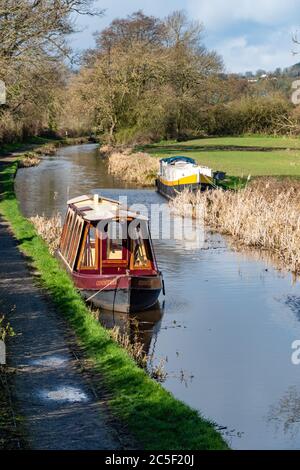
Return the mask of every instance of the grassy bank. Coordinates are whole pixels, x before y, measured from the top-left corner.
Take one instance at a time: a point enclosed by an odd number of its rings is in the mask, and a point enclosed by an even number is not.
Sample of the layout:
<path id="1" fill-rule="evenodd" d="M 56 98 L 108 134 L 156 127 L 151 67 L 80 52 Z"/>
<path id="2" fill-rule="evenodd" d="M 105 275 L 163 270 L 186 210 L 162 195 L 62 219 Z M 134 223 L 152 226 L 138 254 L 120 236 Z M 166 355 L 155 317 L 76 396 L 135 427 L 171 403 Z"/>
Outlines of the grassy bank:
<path id="1" fill-rule="evenodd" d="M 259 136 L 243 136 L 239 137 L 220 137 L 199 139 L 183 142 L 168 141 L 142 146 L 137 146 L 133 149 L 121 150 L 114 150 L 110 147 L 107 152 L 109 172 L 124 181 L 131 182 L 146 186 L 153 185 L 158 168 L 158 159 L 174 155 L 184 155 L 193 158 L 200 164 L 208 166 L 215 170 L 225 171 L 228 177 L 219 185 L 224 188 L 237 189 L 243 188 L 246 184 L 248 177 L 274 176 L 282 178 L 290 177 L 296 179 L 300 178 L 300 139 L 289 137 Z"/>
<path id="2" fill-rule="evenodd" d="M 2 167 L 0 174 L 0 183 L 3 193 L 2 199 L 0 203 L 0 212 L 10 223 L 13 231 L 19 243 L 19 247 L 30 259 L 40 274 L 40 281 L 50 294 L 56 306 L 66 318 L 76 333 L 79 340 L 84 346 L 86 353 L 92 361 L 95 371 L 100 373 L 110 394 L 109 404 L 112 411 L 117 417 L 125 422 L 132 433 L 145 449 L 173 450 L 178 449 L 226 449 L 227 445 L 211 423 L 201 417 L 197 412 L 175 398 L 159 384 L 153 380 L 129 358 L 126 352 L 113 341 L 108 333 L 93 317 L 85 304 L 73 286 L 72 282 L 65 271 L 61 269 L 55 258 L 51 256 L 45 243 L 37 234 L 33 225 L 21 215 L 18 202 L 14 194 L 13 179 L 18 166 L 16 162 Z"/>
<path id="3" fill-rule="evenodd" d="M 143 147 L 142 150 L 146 151 L 155 157 L 160 158 L 172 155 L 184 155 L 192 157 L 198 162 L 212 168 L 227 172 L 230 175 L 238 177 L 257 176 L 285 176 L 300 177 L 300 151 L 295 149 L 300 149 L 300 139 L 284 137 L 260 136 L 246 136 L 244 137 L 227 137 L 200 139 L 180 143 L 169 141 Z"/>
<path id="4" fill-rule="evenodd" d="M 171 203 L 174 212 L 183 216 L 188 204 L 192 204 L 195 210 L 195 214 L 204 215 L 204 222 L 211 228 L 221 233 L 233 236 L 235 240 L 244 245 L 270 251 L 278 258 L 282 267 L 296 273 L 300 273 L 300 217 L 299 213 L 300 201 L 300 181 L 287 179 L 279 181 L 274 178 L 258 178 L 245 188 L 235 192 L 218 190 L 204 193 L 196 193 L 184 192 L 178 195 Z"/>
<path id="5" fill-rule="evenodd" d="M 34 137 L 21 142 L 16 142 L 8 144 L 0 144 L 0 155 L 16 152 L 22 151 L 26 149 L 33 149 L 39 153 L 46 152 L 50 150 L 51 152 L 63 145 L 78 145 L 86 143 L 90 141 L 88 137 L 65 138 L 57 139 L 51 139 L 40 137 Z"/>

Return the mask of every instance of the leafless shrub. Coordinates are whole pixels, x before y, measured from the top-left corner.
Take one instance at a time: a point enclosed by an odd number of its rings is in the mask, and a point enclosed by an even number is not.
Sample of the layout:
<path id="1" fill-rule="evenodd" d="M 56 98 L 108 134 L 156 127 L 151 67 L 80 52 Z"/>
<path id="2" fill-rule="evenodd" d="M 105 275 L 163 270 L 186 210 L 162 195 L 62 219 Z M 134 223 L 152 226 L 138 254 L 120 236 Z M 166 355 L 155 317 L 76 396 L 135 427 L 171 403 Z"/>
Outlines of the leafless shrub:
<path id="1" fill-rule="evenodd" d="M 62 215 L 58 214 L 50 218 L 43 217 L 38 215 L 29 219 L 34 225 L 38 233 L 48 245 L 50 253 L 53 254 L 58 249 L 62 230 L 62 221 L 61 216 Z"/>
<path id="2" fill-rule="evenodd" d="M 173 211 L 180 215 L 185 215 L 186 204 L 190 203 L 193 207 L 202 206 L 200 213 L 204 215 L 204 220 L 209 227 L 222 233 L 233 236 L 235 240 L 244 245 L 272 251 L 280 260 L 286 269 L 296 273 L 300 273 L 300 182 L 286 181 L 271 179 L 259 179 L 253 183 L 249 184 L 245 189 L 237 191 L 227 191 L 217 190 L 200 193 L 182 192 L 171 203 Z"/>
<path id="3" fill-rule="evenodd" d="M 142 186 L 148 186 L 154 183 L 158 171 L 159 165 L 158 160 L 150 156 L 149 154 L 140 152 L 135 153 L 131 153 L 131 149 L 126 149 L 122 151 L 114 152 L 108 156 L 108 171 L 115 176 L 126 181 L 136 183 Z"/>

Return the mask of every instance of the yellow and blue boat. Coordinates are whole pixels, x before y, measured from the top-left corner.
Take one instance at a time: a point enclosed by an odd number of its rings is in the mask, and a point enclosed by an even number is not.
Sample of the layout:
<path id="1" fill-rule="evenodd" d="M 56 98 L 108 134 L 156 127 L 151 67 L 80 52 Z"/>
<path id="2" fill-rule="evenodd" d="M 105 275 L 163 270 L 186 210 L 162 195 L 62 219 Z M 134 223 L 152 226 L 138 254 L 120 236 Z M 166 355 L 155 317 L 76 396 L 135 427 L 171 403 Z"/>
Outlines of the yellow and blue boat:
<path id="1" fill-rule="evenodd" d="M 187 189 L 193 191 L 210 189 L 216 187 L 213 171 L 208 167 L 198 165 L 193 158 L 183 156 L 171 156 L 160 160 L 160 167 L 158 176 L 156 182 L 157 191 L 166 197 L 171 198 L 175 197 L 177 193 Z"/>

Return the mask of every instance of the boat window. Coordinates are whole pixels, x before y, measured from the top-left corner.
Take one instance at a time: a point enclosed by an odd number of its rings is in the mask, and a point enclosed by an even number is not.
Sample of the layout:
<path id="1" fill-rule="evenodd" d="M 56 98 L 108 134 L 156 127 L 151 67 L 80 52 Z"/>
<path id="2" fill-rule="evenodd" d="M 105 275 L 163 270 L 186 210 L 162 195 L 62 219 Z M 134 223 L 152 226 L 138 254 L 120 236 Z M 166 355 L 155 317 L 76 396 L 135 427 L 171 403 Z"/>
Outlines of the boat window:
<path id="1" fill-rule="evenodd" d="M 73 225 L 75 220 L 75 215 L 73 211 L 71 209 L 69 216 L 68 221 L 67 219 L 66 235 L 63 246 L 63 250 L 62 253 L 65 257 L 67 260 L 68 253 L 70 246 L 72 234 Z"/>
<path id="2" fill-rule="evenodd" d="M 96 228 L 91 225 L 88 226 L 86 231 L 84 243 L 83 250 L 81 257 L 80 268 L 83 269 L 97 269 L 97 255 L 98 251 L 97 247 Z"/>
<path id="3" fill-rule="evenodd" d="M 68 262 L 69 262 L 70 257 L 72 250 L 74 242 L 74 231 L 77 219 L 77 217 L 75 213 L 73 213 L 71 217 L 71 220 L 69 226 L 69 233 L 68 238 L 65 249 L 65 257 Z"/>
<path id="4" fill-rule="evenodd" d="M 60 245 L 60 250 L 63 255 L 64 253 L 64 248 L 66 243 L 66 239 L 68 235 L 68 224 L 69 226 L 72 211 L 69 208 L 68 211 L 66 215 L 62 233 Z"/>
<path id="5" fill-rule="evenodd" d="M 72 242 L 70 246 L 69 254 L 68 259 L 69 265 L 73 268 L 78 250 L 80 240 L 82 232 L 83 226 L 84 221 L 80 218 L 82 217 L 76 217 L 76 218 L 73 230 Z"/>
<path id="6" fill-rule="evenodd" d="M 121 260 L 123 256 L 123 243 L 122 234 L 118 228 L 119 223 L 110 223 L 109 225 L 108 223 L 107 234 L 107 248 L 106 259 L 109 260 Z"/>
<path id="7" fill-rule="evenodd" d="M 136 239 L 132 240 L 133 244 L 132 264 L 131 268 L 136 269 L 140 268 L 141 269 L 147 269 L 151 268 L 151 254 L 149 244 L 149 239 L 143 239 L 143 233 L 140 227 L 137 227 L 136 232 Z"/>
<path id="8" fill-rule="evenodd" d="M 148 261 L 145 247 L 144 243 L 139 240 L 135 241 L 134 242 L 134 267 L 144 267 L 149 265 Z"/>

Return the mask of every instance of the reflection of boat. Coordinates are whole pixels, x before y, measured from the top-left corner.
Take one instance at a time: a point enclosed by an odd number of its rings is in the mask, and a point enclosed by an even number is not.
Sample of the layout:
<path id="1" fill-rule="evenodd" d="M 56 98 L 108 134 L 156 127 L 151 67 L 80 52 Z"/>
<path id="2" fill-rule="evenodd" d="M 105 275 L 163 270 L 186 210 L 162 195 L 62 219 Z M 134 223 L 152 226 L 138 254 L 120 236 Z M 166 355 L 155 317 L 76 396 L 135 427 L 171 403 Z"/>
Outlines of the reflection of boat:
<path id="1" fill-rule="evenodd" d="M 156 303 L 162 288 L 162 276 L 157 266 L 150 235 L 147 218 L 139 214 L 128 210 L 116 201 L 101 197 L 96 194 L 93 198 L 88 196 L 81 196 L 68 201 L 68 210 L 65 220 L 58 254 L 70 273 L 76 286 L 80 291 L 84 298 L 93 302 L 96 306 L 107 309 L 124 312 L 131 312 L 140 311 L 151 307 Z"/>
<path id="2" fill-rule="evenodd" d="M 158 192 L 169 198 L 175 197 L 176 193 L 182 191 L 187 188 L 190 190 L 206 190 L 204 189 L 215 187 L 214 176 L 212 171 L 213 170 L 205 166 L 201 166 L 197 165 L 194 159 L 184 156 L 173 156 L 171 157 L 160 159 L 160 169 L 156 183 Z"/>
<path id="3" fill-rule="evenodd" d="M 145 311 L 132 314 L 128 314 L 120 312 L 114 312 L 103 310 L 99 311 L 99 320 L 103 326 L 109 329 L 116 327 L 119 327 L 122 334 L 127 334 L 133 344 L 137 342 L 143 344 L 143 350 L 148 356 L 153 336 L 157 334 L 159 330 L 164 311 L 164 307 L 157 302 L 157 304 L 151 308 Z"/>

